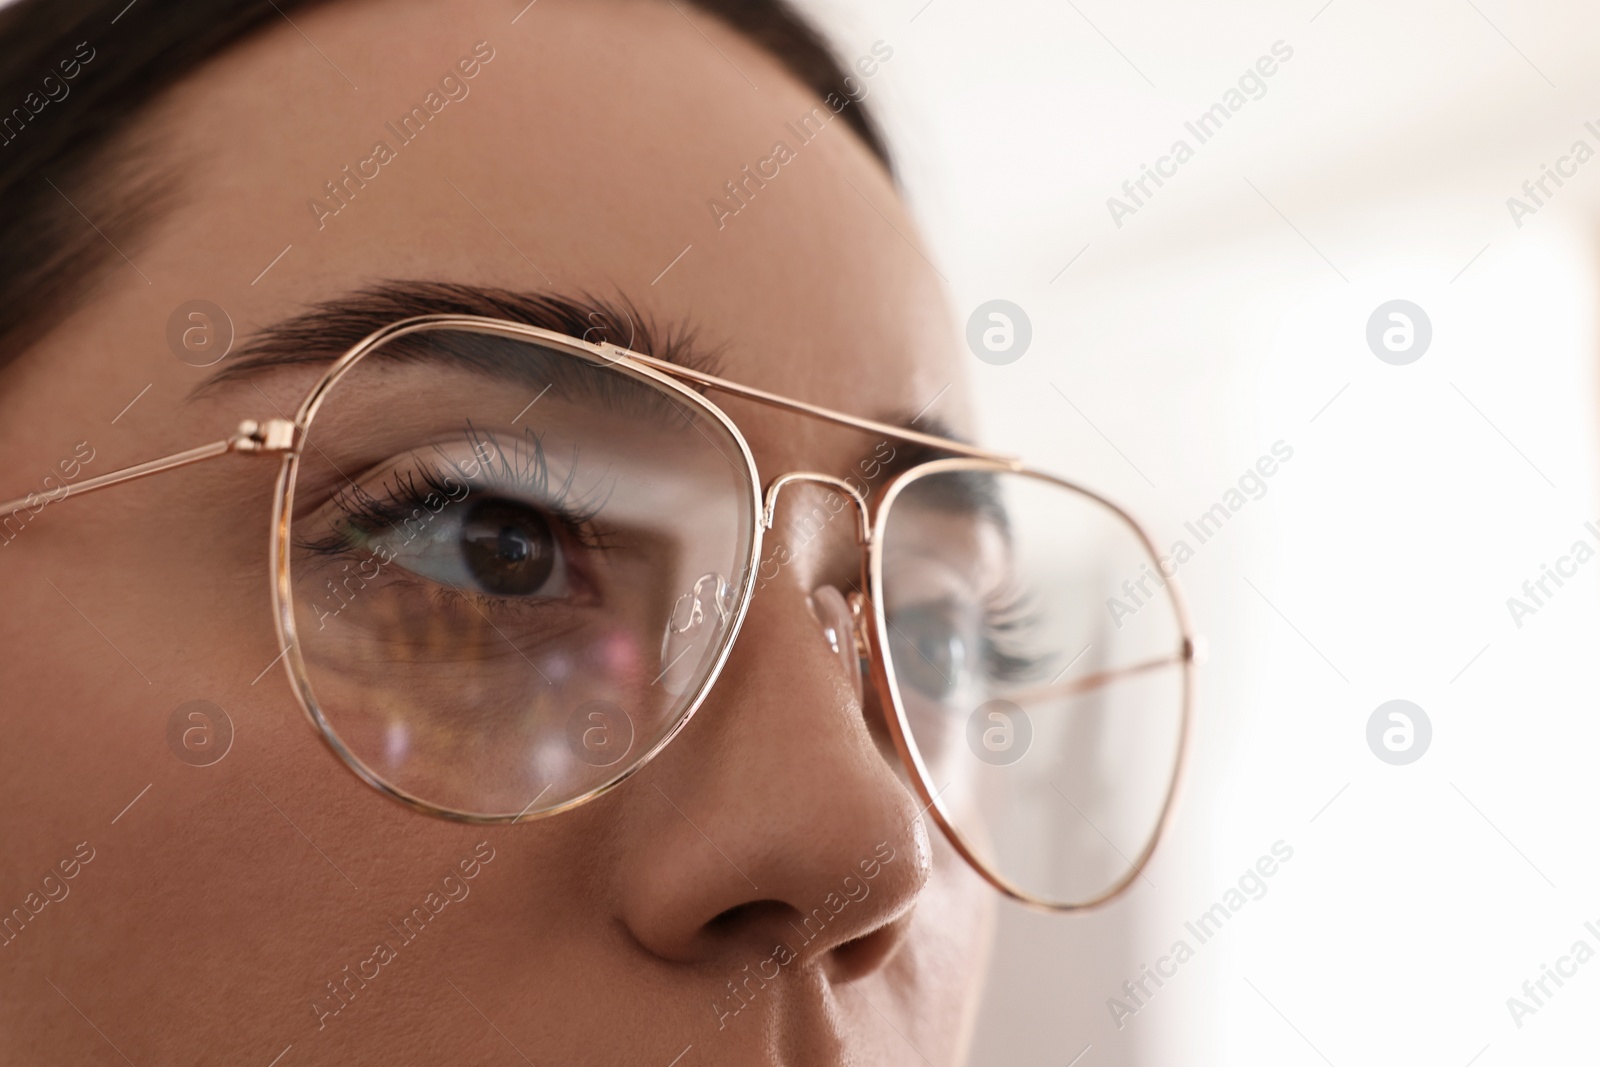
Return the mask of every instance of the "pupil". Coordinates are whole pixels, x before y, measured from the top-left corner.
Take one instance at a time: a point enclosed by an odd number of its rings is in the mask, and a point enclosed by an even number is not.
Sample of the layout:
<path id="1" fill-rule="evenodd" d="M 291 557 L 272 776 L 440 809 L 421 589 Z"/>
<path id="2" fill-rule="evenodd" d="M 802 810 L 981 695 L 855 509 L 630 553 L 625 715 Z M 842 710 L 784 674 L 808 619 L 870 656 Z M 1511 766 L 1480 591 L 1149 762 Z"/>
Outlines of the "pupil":
<path id="1" fill-rule="evenodd" d="M 521 562 L 530 554 L 531 548 L 526 538 L 520 531 L 509 527 L 501 530 L 499 537 L 499 551 L 501 556 L 512 562 Z"/>
<path id="2" fill-rule="evenodd" d="M 511 501 L 491 498 L 474 503 L 463 522 L 461 547 L 465 564 L 483 591 L 493 595 L 524 596 L 537 592 L 549 579 L 554 568 L 556 553 L 555 537 L 545 517 L 535 510 Z"/>

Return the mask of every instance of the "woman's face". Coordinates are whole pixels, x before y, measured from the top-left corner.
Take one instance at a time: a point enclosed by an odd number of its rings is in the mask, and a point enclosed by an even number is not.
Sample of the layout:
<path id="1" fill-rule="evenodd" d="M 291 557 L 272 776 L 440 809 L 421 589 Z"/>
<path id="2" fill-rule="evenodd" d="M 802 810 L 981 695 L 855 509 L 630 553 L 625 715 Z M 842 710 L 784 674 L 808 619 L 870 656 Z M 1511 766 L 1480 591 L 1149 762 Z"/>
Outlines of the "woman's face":
<path id="1" fill-rule="evenodd" d="M 0 916 L 23 910 L 0 938 L 0 1029 L 18 1061 L 173 1063 L 481 1062 L 695 1064 L 958 1063 L 971 1026 L 990 921 L 990 894 L 924 821 L 806 597 L 821 585 L 848 590 L 859 564 L 846 520 L 767 567 L 738 644 L 705 705 L 672 745 L 624 786 L 558 818 L 512 826 L 470 826 L 419 816 L 355 780 L 309 729 L 287 686 L 270 618 L 266 555 L 275 459 L 232 456 L 44 509 L 0 548 L 4 803 Z M 725 377 L 853 413 L 906 420 L 925 409 L 960 427 L 959 372 L 938 281 L 887 176 L 848 128 L 765 53 L 685 4 L 393 0 L 299 10 L 189 77 L 127 137 L 173 200 L 141 240 L 107 231 L 109 268 L 90 299 L 0 377 L 1 497 L 39 490 L 44 476 L 85 478 L 226 436 L 239 420 L 291 412 L 320 368 L 284 369 L 189 396 L 211 374 L 176 357 L 167 337 L 174 309 L 199 298 L 224 308 L 240 336 L 380 280 L 444 281 L 557 295 L 622 295 L 662 326 L 693 325 Z M 765 478 L 797 468 L 851 475 L 874 455 L 874 439 L 730 402 Z M 235 737 L 220 763 L 193 767 L 168 742 L 173 710 L 200 699 L 227 711 Z M 391 129 L 432 91 L 447 101 L 408 142 Z M 801 941 L 803 918 L 844 899 L 819 937 Z M 790 156 L 763 185 L 749 179 L 780 141 Z"/>

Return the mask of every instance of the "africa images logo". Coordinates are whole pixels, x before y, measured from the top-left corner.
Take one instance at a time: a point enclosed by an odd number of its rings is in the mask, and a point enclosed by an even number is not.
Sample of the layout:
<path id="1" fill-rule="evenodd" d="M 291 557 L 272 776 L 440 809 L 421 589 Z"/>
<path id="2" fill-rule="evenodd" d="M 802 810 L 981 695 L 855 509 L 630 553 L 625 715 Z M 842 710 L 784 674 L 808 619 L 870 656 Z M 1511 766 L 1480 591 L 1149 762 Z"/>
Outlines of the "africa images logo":
<path id="1" fill-rule="evenodd" d="M 379 176 L 383 168 L 398 158 L 398 150 L 415 140 L 450 103 L 464 101 L 471 92 L 469 80 L 477 76 L 485 65 L 495 58 L 496 53 L 486 40 L 474 44 L 471 54 L 460 59 L 440 77 L 438 88 L 427 91 L 420 104 L 415 104 L 397 120 L 385 124 L 385 128 L 394 140 L 393 146 L 386 138 L 375 141 L 369 156 L 343 168 L 336 179 L 324 182 L 324 193 L 306 202 L 319 230 L 325 228 L 327 219 L 339 214 L 355 199 L 357 192 Z"/>

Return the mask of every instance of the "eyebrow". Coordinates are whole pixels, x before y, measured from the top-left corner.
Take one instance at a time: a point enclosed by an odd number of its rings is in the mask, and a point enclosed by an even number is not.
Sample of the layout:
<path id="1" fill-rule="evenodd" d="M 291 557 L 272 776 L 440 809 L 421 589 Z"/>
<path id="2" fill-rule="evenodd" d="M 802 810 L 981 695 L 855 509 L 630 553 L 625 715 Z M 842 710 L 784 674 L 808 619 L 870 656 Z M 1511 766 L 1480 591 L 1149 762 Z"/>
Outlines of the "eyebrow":
<path id="1" fill-rule="evenodd" d="M 878 479 L 888 480 L 923 463 L 952 456 L 952 452 L 913 441 L 902 440 L 895 443 L 893 456 L 882 463 Z M 941 419 L 922 414 L 916 416 L 892 414 L 880 420 L 890 425 L 965 444 L 970 442 Z"/>
<path id="2" fill-rule="evenodd" d="M 993 522 L 1003 531 L 1009 531 L 1010 523 L 995 471 L 958 470 L 946 472 L 922 483 L 924 490 L 923 503 L 950 511 L 975 513 Z M 951 452 L 913 441 L 903 441 L 896 445 L 893 456 L 882 464 L 877 480 L 883 484 L 924 463 L 952 456 Z M 939 418 L 923 415 L 906 419 L 885 420 L 894 424 L 960 443 L 970 443 Z"/>
<path id="3" fill-rule="evenodd" d="M 424 315 L 465 315 L 505 320 L 551 331 L 593 343 L 608 343 L 706 374 L 718 375 L 719 353 L 700 344 L 693 327 L 679 322 L 662 325 L 625 298 L 605 299 L 586 294 L 538 294 L 463 283 L 390 280 L 324 300 L 302 312 L 262 328 L 228 358 L 223 366 L 194 391 L 199 395 L 282 368 L 330 363 L 373 333 L 403 319 Z"/>
<path id="4" fill-rule="evenodd" d="M 402 320 L 423 315 L 456 315 L 497 319 L 540 328 L 594 344 L 606 343 L 681 369 L 688 388 L 718 388 L 721 350 L 701 344 L 692 325 L 680 321 L 661 324 L 624 297 L 605 299 L 586 294 L 540 294 L 464 283 L 410 280 L 388 280 L 319 302 L 305 311 L 262 328 L 190 395 L 194 397 L 282 368 L 329 364 L 372 334 Z M 521 379 L 540 369 L 525 361 L 510 361 L 482 350 L 489 342 L 430 346 L 425 354 L 403 340 L 371 350 L 375 357 L 399 363 L 442 359 L 470 369 Z M 931 457 L 967 453 L 1002 459 L 920 416 L 894 416 L 851 427 L 862 433 L 885 432 L 944 438 L 953 448 L 937 449 L 938 441 L 904 442 Z M 551 383 L 611 387 L 604 398 L 618 400 L 614 382 L 582 373 L 566 359 L 537 361 Z M 862 422 L 855 417 L 814 408 L 813 412 L 830 421 Z M 683 410 L 663 396 L 661 413 L 685 417 Z M 724 381 L 750 400 L 762 391 Z M 768 395 L 790 411 L 800 402 Z"/>

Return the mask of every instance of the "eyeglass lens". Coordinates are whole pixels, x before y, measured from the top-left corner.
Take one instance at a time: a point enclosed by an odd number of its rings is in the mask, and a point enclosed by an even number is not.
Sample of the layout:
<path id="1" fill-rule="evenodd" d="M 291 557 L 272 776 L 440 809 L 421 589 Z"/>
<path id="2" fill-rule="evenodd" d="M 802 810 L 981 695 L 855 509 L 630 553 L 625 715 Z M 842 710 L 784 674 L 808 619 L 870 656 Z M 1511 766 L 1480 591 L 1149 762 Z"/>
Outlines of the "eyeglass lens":
<path id="1" fill-rule="evenodd" d="M 364 357 L 328 392 L 309 429 L 292 505 L 291 572 L 301 660 L 326 727 L 372 777 L 427 805 L 469 815 L 504 816 L 555 808 L 616 779 L 648 755 L 679 723 L 717 660 L 729 629 L 741 577 L 749 570 L 754 491 L 737 442 L 718 421 L 631 371 L 512 338 L 457 329 L 403 335 Z"/>
<path id="2" fill-rule="evenodd" d="M 1178 757 L 1184 706 L 1185 663 L 1177 607 L 1138 533 L 1118 512 L 1086 494 L 1029 474 L 966 470 L 928 474 L 907 484 L 890 507 L 882 544 L 882 590 L 889 654 L 908 740 L 925 768 L 930 793 L 976 858 L 1025 895 L 1053 904 L 1088 903 L 1129 878 L 1158 829 Z"/>

